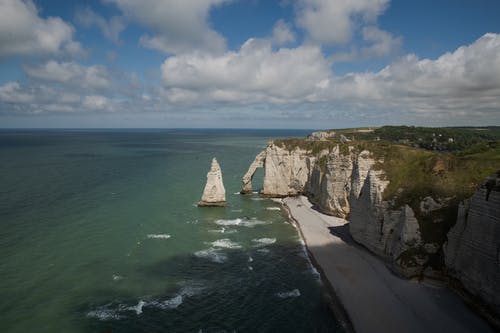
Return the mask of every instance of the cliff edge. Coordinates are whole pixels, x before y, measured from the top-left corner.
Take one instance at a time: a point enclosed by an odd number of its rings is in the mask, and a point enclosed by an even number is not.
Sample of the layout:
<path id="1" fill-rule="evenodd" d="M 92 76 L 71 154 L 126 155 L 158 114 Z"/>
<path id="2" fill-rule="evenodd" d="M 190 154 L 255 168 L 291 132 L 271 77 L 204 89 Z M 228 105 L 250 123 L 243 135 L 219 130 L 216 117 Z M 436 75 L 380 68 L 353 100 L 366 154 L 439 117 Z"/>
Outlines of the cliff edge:
<path id="1" fill-rule="evenodd" d="M 251 178 L 257 167 L 264 167 L 263 195 L 278 197 L 306 195 L 317 210 L 330 215 L 347 219 L 350 234 L 355 241 L 383 259 L 392 270 L 403 277 L 430 278 L 446 281 L 450 276 L 460 282 L 466 291 L 491 307 L 500 317 L 500 200 L 498 172 L 479 188 L 484 178 L 499 168 L 498 157 L 500 153 L 498 143 L 490 138 L 477 142 L 469 136 L 470 129 L 465 129 L 461 138 L 456 129 L 448 130 L 461 140 L 442 139 L 443 135 L 435 134 L 439 129 L 412 130 L 411 140 L 383 141 L 376 135 L 384 131 L 366 131 L 361 133 L 370 136 L 370 140 L 354 140 L 337 140 L 317 134 L 320 140 L 300 139 L 277 140 L 268 144 L 267 148 L 259 154 L 244 178 L 242 193 L 247 193 L 251 188 Z M 456 149 L 458 150 L 441 152 L 439 149 Z M 418 137 L 420 132 L 424 133 L 423 139 Z"/>

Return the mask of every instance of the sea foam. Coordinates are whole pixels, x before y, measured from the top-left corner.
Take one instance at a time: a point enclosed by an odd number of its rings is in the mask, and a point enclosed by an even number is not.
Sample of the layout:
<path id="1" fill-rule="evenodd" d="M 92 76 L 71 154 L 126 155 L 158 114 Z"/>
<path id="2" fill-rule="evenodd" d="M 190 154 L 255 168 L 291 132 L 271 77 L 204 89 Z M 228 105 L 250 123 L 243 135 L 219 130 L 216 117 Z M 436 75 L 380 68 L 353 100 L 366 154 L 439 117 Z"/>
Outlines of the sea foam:
<path id="1" fill-rule="evenodd" d="M 95 310 L 90 311 L 87 313 L 87 317 L 90 317 L 98 319 L 103 321 L 108 320 L 118 320 L 123 318 L 124 317 L 120 315 L 118 311 L 109 308 L 109 304 L 104 306 L 100 307 Z"/>
<path id="2" fill-rule="evenodd" d="M 218 263 L 223 263 L 228 260 L 227 259 L 227 255 L 223 253 L 218 252 L 218 250 L 214 248 L 209 248 L 211 249 L 201 250 L 196 252 L 193 254 L 197 257 L 207 259 L 213 262 Z"/>
<path id="3" fill-rule="evenodd" d="M 152 239 L 168 239 L 172 236 L 168 234 L 149 234 L 148 233 L 147 238 Z"/>
<path id="4" fill-rule="evenodd" d="M 223 248 L 234 249 L 239 249 L 243 247 L 239 244 L 228 239 L 220 239 L 210 243 L 213 247 Z"/>
<path id="5" fill-rule="evenodd" d="M 208 231 L 214 233 L 219 233 L 230 234 L 237 233 L 237 230 L 233 229 L 227 229 L 223 227 L 219 228 L 221 229 L 212 229 Z"/>
<path id="6" fill-rule="evenodd" d="M 252 228 L 258 225 L 263 225 L 271 223 L 269 222 L 262 221 L 255 219 L 238 218 L 234 219 L 220 219 L 215 221 L 216 225 L 227 226 L 239 226 L 248 227 Z"/>
<path id="7" fill-rule="evenodd" d="M 276 297 L 277 296 L 280 298 L 285 298 L 298 297 L 301 295 L 299 290 L 297 289 L 295 289 L 290 291 L 280 292 L 276 293 Z"/>
<path id="8" fill-rule="evenodd" d="M 256 246 L 262 246 L 274 244 L 276 242 L 276 238 L 261 238 L 259 239 L 252 239 L 252 242 L 257 243 Z"/>

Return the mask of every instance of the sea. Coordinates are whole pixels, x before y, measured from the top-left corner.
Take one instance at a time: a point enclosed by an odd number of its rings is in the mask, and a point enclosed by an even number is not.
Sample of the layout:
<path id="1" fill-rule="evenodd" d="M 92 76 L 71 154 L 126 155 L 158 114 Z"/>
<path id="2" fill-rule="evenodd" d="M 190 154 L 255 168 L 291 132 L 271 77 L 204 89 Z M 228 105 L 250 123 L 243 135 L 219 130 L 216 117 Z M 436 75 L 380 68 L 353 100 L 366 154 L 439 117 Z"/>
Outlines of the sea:
<path id="1" fill-rule="evenodd" d="M 327 290 L 310 262 L 300 237 L 279 203 L 258 194 L 263 178 L 263 171 L 259 169 L 254 178 L 254 194 L 241 196 L 241 179 L 257 153 L 273 138 L 304 137 L 309 131 L 297 130 L 217 130 L 189 129 L 127 130 L 0 130 L 0 332 L 328 332 L 343 332 L 342 328 L 331 312 Z M 213 156 L 217 158 L 222 170 L 227 200 L 227 208 L 197 208 Z"/>

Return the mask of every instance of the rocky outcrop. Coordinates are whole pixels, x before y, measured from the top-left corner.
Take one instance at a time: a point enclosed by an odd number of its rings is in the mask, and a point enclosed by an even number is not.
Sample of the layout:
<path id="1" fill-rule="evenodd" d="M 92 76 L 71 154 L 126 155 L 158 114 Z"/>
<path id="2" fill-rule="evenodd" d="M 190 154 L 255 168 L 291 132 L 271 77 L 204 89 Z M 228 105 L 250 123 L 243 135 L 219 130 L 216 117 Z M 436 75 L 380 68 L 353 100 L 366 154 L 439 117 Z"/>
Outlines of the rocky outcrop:
<path id="1" fill-rule="evenodd" d="M 467 291 L 489 304 L 496 315 L 500 317 L 500 171 L 488 179 L 471 198 L 460 204 L 456 225 L 448 232 L 448 240 L 443 247 L 446 266 L 449 274 L 459 280 Z"/>
<path id="2" fill-rule="evenodd" d="M 331 151 L 325 150 L 313 152 L 300 147 L 312 147 L 307 144 L 298 144 L 294 147 L 281 146 L 271 143 L 265 150 L 259 154 L 243 179 L 243 192 L 247 193 L 251 188 L 251 176 L 256 168 L 264 165 L 265 170 L 263 194 L 280 197 L 304 194 L 324 213 L 349 219 L 350 232 L 354 240 L 386 260 L 395 271 L 406 277 L 419 276 L 428 276 L 439 277 L 443 267 L 442 246 L 447 229 L 444 224 L 452 225 L 454 220 L 450 198 L 435 198 L 427 195 L 420 201 L 405 204 L 391 199 L 384 199 L 384 192 L 390 182 L 382 170 L 383 160 L 376 160 L 368 150 L 358 152 L 347 143 L 334 147 Z M 491 245 L 492 256 L 498 258 L 498 243 Z M 456 245 L 450 237 L 449 253 L 456 252 Z M 496 194 L 492 192 L 488 195 L 495 200 Z"/>
<path id="3" fill-rule="evenodd" d="M 312 202 L 316 203 L 325 213 L 339 217 L 346 218 L 349 214 L 350 209 L 349 200 L 349 195 L 351 187 L 351 178 L 353 166 L 353 160 L 355 156 L 349 152 L 345 153 L 340 152 L 339 146 L 336 146 L 329 154 L 323 157 L 322 161 L 314 166 L 313 173 L 310 180 L 307 184 L 305 193 L 307 193 Z"/>
<path id="4" fill-rule="evenodd" d="M 264 181 L 262 194 L 272 196 L 280 197 L 297 195 L 303 193 L 305 186 L 311 175 L 312 171 L 317 159 L 316 156 L 312 156 L 309 152 L 298 147 L 292 150 L 270 143 L 266 149 L 265 154 L 265 161 L 264 165 L 265 169 Z"/>
<path id="5" fill-rule="evenodd" d="M 389 182 L 384 179 L 383 171 L 371 169 L 368 173 L 358 195 L 351 193 L 351 211 L 349 227 L 351 235 L 355 241 L 362 244 L 370 250 L 390 263 L 393 269 L 402 275 L 409 277 L 420 274 L 427 259 L 418 249 L 423 246 L 418 222 L 412 209 L 407 205 L 396 209 L 391 207 L 390 202 L 383 200 L 383 193 Z M 358 170 L 357 173 L 361 174 L 364 172 Z"/>
<path id="6" fill-rule="evenodd" d="M 213 158 L 209 172 L 207 174 L 207 179 L 203 194 L 201 200 L 198 204 L 198 206 L 225 206 L 226 204 L 225 188 L 224 188 L 221 169 L 216 159 L 217 158 Z"/>
<path id="7" fill-rule="evenodd" d="M 337 134 L 333 131 L 316 131 L 314 132 L 313 132 L 306 137 L 306 140 L 311 141 L 326 141 L 331 138 L 335 137 L 335 134 Z"/>
<path id="8" fill-rule="evenodd" d="M 242 180 L 242 188 L 241 193 L 243 194 L 247 194 L 252 193 L 252 181 L 255 171 L 259 168 L 260 168 L 264 167 L 264 163 L 266 158 L 266 149 L 258 154 L 250 166 L 247 172 L 243 177 Z"/>

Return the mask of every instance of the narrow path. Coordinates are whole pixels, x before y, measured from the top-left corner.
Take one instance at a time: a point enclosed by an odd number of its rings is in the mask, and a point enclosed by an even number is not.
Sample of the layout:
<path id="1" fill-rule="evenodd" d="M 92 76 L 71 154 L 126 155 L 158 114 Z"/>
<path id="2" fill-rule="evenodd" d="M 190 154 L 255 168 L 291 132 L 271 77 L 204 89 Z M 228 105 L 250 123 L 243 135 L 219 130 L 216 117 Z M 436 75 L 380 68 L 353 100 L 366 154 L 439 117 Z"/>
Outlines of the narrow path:
<path id="1" fill-rule="evenodd" d="M 283 199 L 299 228 L 309 251 L 325 276 L 348 314 L 357 333 L 396 332 L 475 332 L 493 332 L 486 322 L 470 311 L 460 299 L 460 298 L 445 288 L 431 287 L 397 277 L 388 270 L 384 263 L 364 249 L 354 244 L 350 238 L 345 220 L 322 214 L 312 208 L 311 204 L 305 196 Z"/>

